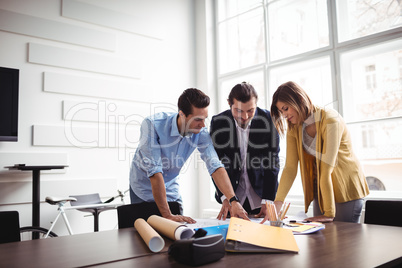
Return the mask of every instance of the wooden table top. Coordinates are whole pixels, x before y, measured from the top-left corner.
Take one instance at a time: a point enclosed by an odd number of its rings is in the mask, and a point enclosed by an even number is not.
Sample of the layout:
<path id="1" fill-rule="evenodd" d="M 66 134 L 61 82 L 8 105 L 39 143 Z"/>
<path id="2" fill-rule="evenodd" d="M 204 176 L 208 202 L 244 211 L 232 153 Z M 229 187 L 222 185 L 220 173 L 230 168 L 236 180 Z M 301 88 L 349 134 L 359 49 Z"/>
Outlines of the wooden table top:
<path id="1" fill-rule="evenodd" d="M 327 228 L 316 233 L 305 235 L 294 235 L 300 251 L 296 254 L 292 253 L 227 253 L 221 260 L 201 267 L 309 267 L 391 267 L 402 264 L 402 228 L 387 226 L 338 222 L 325 224 Z M 169 238 L 165 238 L 165 247 L 160 253 L 152 253 L 145 244 L 134 228 L 122 229 L 39 240 L 10 243 L 0 245 L 0 267 L 71 267 L 86 266 L 109 267 L 187 267 L 175 261 L 168 255 L 167 251 L 172 242 Z"/>

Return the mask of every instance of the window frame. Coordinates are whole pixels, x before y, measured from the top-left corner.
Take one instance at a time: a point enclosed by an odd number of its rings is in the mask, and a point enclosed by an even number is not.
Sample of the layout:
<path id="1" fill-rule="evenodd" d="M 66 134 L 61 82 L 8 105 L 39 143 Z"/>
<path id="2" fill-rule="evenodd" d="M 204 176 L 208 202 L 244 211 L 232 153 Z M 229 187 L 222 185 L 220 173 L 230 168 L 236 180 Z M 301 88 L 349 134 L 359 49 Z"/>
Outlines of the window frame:
<path id="1" fill-rule="evenodd" d="M 327 0 L 327 4 L 329 44 L 325 47 L 323 47 L 296 55 L 272 61 L 270 59 L 269 44 L 268 9 L 270 3 L 281 0 L 261 0 L 264 16 L 265 44 L 265 63 L 240 69 L 226 73 L 220 73 L 219 64 L 220 57 L 219 52 L 219 38 L 218 5 L 218 0 L 213 0 L 214 4 L 215 34 L 215 59 L 217 68 L 216 71 L 216 96 L 219 96 L 219 86 L 224 80 L 233 78 L 242 74 L 251 72 L 258 69 L 263 68 L 264 76 L 265 107 L 270 107 L 271 103 L 271 97 L 276 89 L 270 87 L 268 81 L 271 68 L 292 64 L 325 56 L 329 56 L 330 60 L 330 65 L 332 80 L 331 82 L 333 99 L 339 103 L 338 107 L 334 107 L 342 116 L 344 111 L 343 106 L 343 96 L 342 91 L 340 58 L 342 53 L 394 40 L 401 39 L 402 27 L 395 28 L 350 40 L 339 42 L 338 38 L 337 7 L 336 1 L 331 0 Z M 375 122 L 385 120 L 389 120 L 390 118 L 381 119 L 365 120 Z M 364 120 L 360 120 L 355 122 L 347 122 L 347 124 L 353 124 L 365 122 Z M 223 107 L 216 107 L 218 111 Z M 251 10 L 262 7 L 253 7 Z M 295 197 L 300 200 L 300 195 Z M 243 11 L 242 14 L 249 11 Z"/>

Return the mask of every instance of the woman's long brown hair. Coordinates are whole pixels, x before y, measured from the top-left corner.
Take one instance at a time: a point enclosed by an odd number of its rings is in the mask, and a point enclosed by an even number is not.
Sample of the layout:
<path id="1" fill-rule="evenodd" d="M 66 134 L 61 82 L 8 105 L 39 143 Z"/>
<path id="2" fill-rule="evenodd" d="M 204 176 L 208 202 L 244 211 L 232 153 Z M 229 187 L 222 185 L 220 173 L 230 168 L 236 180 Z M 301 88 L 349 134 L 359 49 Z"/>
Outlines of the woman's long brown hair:
<path id="1" fill-rule="evenodd" d="M 283 136 L 286 130 L 285 123 L 284 125 L 285 120 L 282 116 L 276 105 L 278 101 L 282 102 L 296 110 L 298 114 L 300 122 L 299 120 L 298 124 L 299 124 L 307 119 L 314 109 L 314 105 L 312 104 L 311 100 L 305 91 L 298 85 L 294 82 L 290 81 L 280 85 L 274 94 L 272 100 L 271 110 L 270 110 L 273 121 L 280 135 Z M 297 125 L 294 125 L 288 121 L 287 126 L 289 130 L 293 129 Z"/>

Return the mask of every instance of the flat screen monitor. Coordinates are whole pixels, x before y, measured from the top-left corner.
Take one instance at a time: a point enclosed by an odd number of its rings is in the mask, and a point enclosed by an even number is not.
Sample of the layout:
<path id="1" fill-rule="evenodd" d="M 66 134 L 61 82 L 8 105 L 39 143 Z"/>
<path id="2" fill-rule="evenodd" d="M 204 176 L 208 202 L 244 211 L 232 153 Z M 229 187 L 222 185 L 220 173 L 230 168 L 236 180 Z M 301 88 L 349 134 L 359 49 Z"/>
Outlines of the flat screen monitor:
<path id="1" fill-rule="evenodd" d="M 18 120 L 19 88 L 19 70 L 5 67 L 0 67 L 0 141 L 18 141 Z"/>

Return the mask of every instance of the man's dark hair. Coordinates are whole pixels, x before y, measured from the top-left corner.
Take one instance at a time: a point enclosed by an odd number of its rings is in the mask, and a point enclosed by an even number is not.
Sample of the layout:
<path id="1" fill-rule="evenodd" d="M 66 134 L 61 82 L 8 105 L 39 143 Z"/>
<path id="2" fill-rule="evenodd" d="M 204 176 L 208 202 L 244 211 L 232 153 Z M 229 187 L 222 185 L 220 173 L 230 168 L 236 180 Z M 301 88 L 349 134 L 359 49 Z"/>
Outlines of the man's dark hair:
<path id="1" fill-rule="evenodd" d="M 181 95 L 178 100 L 178 108 L 180 112 L 180 110 L 187 116 L 192 113 L 192 106 L 196 107 L 197 108 L 203 108 L 208 107 L 210 103 L 210 99 L 206 94 L 199 90 L 195 88 L 189 88 L 184 91 Z"/>
<path id="2" fill-rule="evenodd" d="M 258 95 L 256 91 L 252 85 L 248 83 L 244 82 L 240 83 L 242 84 L 238 84 L 233 87 L 229 95 L 228 99 L 230 106 L 232 106 L 234 102 L 234 98 L 235 99 L 243 103 L 245 103 L 249 101 L 252 97 L 255 97 L 257 101 L 258 99 Z"/>

